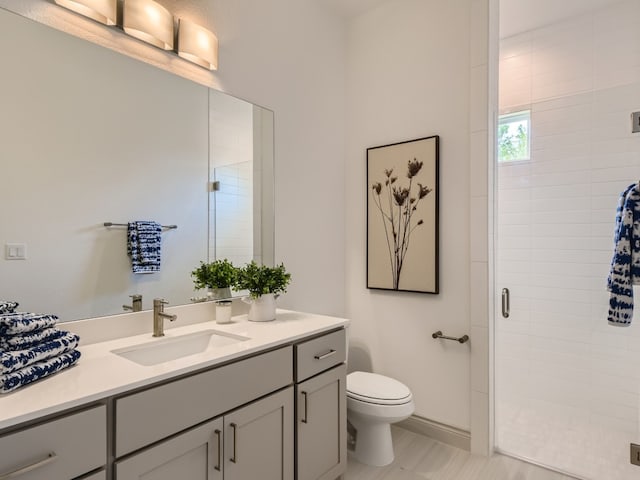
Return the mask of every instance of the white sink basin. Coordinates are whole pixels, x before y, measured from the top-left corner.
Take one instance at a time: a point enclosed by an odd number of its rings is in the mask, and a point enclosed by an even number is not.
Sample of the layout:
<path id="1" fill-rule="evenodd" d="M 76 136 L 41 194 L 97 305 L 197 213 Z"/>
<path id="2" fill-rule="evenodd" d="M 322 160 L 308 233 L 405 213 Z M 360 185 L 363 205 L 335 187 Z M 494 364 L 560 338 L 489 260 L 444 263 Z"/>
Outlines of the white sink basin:
<path id="1" fill-rule="evenodd" d="M 113 350 L 113 353 L 144 366 L 150 366 L 174 360 L 232 344 L 248 340 L 248 337 L 222 332 L 211 329 L 179 336 L 159 339 L 154 341 Z"/>

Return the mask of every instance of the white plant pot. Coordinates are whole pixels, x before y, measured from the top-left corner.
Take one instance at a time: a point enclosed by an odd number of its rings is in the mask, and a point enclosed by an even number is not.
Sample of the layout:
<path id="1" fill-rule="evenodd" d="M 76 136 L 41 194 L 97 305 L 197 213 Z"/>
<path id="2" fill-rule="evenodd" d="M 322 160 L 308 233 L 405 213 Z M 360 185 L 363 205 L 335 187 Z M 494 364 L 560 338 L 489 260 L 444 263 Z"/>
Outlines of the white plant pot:
<path id="1" fill-rule="evenodd" d="M 248 321 L 262 322 L 275 320 L 276 314 L 276 296 L 273 294 L 264 294 L 257 298 L 245 297 L 242 300 L 250 305 L 250 309 L 248 315 Z"/>

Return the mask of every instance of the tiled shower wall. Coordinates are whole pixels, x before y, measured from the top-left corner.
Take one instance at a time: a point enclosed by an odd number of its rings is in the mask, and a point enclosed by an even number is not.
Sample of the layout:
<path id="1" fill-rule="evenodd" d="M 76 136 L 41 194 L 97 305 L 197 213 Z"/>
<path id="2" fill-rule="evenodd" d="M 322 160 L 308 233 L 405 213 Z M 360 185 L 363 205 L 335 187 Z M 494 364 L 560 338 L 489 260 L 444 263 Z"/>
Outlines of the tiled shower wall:
<path id="1" fill-rule="evenodd" d="M 531 160 L 498 165 L 497 209 L 496 292 L 507 286 L 511 292 L 511 316 L 506 320 L 496 313 L 496 445 L 500 449 L 586 478 L 620 480 L 638 477 L 640 468 L 629 465 L 629 442 L 640 443 L 640 314 L 629 328 L 610 327 L 606 320 L 608 300 L 606 281 L 612 254 L 615 213 L 619 193 L 629 184 L 640 181 L 640 134 L 631 134 L 630 112 L 640 110 L 640 1 L 634 0 L 613 3 L 608 8 L 500 40 L 500 111 L 531 110 Z"/>

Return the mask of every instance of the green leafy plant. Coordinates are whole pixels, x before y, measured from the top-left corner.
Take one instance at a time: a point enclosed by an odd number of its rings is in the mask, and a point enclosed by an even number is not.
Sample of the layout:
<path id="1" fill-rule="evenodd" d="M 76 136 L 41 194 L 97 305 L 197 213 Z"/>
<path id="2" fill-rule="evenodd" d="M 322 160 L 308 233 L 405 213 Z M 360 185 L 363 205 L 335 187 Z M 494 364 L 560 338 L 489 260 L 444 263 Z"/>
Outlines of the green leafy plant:
<path id="1" fill-rule="evenodd" d="M 235 285 L 237 278 L 239 269 L 226 259 L 208 263 L 200 262 L 200 266 L 190 273 L 194 280 L 194 284 L 197 289 L 208 288 L 214 289 L 223 288 L 228 288 Z"/>
<path id="2" fill-rule="evenodd" d="M 250 263 L 239 269 L 237 279 L 235 286 L 238 290 L 248 290 L 252 298 L 257 298 L 265 294 L 274 293 L 272 294 L 284 293 L 291 280 L 291 274 L 287 272 L 282 262 L 279 266 L 271 267 L 263 265 L 258 265 L 254 260 Z"/>

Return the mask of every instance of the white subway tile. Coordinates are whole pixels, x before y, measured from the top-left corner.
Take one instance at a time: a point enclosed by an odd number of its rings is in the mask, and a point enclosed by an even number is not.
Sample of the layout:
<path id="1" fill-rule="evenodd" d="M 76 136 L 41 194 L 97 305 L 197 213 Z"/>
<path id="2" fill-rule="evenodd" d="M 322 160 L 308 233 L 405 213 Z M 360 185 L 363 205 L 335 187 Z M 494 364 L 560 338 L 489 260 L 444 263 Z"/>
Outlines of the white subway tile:
<path id="1" fill-rule="evenodd" d="M 471 197 L 483 196 L 487 196 L 488 174 L 488 133 L 484 130 L 471 133 L 470 142 L 470 193 Z"/>
<path id="2" fill-rule="evenodd" d="M 488 280 L 488 264 L 485 262 L 471 262 L 470 273 L 470 307 L 471 325 L 481 327 L 488 328 L 488 299 L 489 295 Z"/>
<path id="3" fill-rule="evenodd" d="M 490 451 L 489 438 L 489 424 L 490 420 L 489 411 L 489 397 L 487 393 L 472 391 L 471 396 L 471 452 L 480 455 L 489 455 Z"/>

